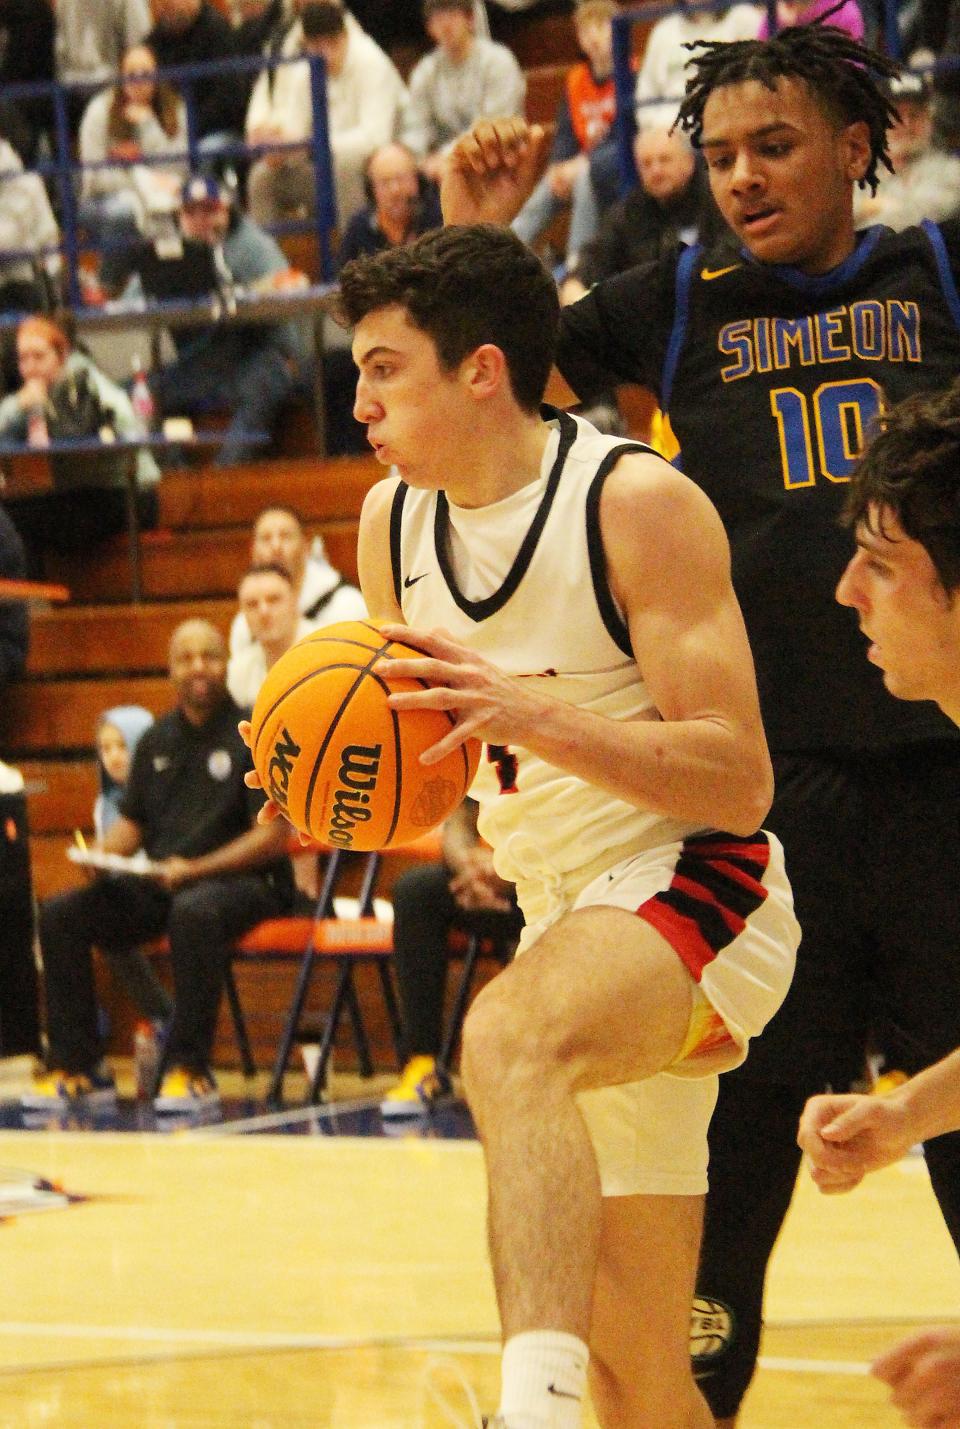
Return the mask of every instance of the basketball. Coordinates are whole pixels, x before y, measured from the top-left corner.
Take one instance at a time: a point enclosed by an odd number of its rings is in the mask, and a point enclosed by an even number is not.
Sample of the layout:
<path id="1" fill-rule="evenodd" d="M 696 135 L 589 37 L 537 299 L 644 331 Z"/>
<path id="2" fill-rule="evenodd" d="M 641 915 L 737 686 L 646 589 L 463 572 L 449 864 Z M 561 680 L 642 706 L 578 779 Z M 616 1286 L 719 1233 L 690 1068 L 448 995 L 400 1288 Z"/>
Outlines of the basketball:
<path id="1" fill-rule="evenodd" d="M 424 680 L 389 680 L 372 668 L 382 659 L 416 657 L 422 652 L 385 638 L 375 626 L 362 622 L 344 622 L 321 628 L 292 647 L 270 668 L 253 709 L 251 740 L 253 762 L 267 793 L 297 829 L 323 845 L 362 851 L 384 849 L 415 840 L 442 821 L 459 804 L 469 788 L 479 761 L 481 742 L 472 738 L 434 765 L 422 766 L 418 756 L 448 733 L 455 721 L 450 711 L 390 709 L 386 699 L 390 693 L 428 688 Z"/>

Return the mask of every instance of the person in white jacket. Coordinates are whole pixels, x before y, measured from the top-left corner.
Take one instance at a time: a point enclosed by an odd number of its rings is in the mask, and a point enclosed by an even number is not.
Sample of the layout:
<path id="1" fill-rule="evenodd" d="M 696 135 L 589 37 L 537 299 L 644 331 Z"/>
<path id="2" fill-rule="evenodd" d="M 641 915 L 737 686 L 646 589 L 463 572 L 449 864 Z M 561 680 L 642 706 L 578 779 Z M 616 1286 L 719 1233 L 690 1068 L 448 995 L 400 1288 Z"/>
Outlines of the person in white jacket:
<path id="1" fill-rule="evenodd" d="M 45 269 L 52 275 L 60 266 L 59 254 L 52 251 L 60 244 L 60 234 L 43 181 L 37 173 L 25 171 L 20 157 L 10 142 L 0 136 L 0 311 L 30 311 L 43 307 L 45 299 L 41 270 Z"/>
<path id="2" fill-rule="evenodd" d="M 186 173 L 187 129 L 185 103 L 171 87 L 156 80 L 157 61 L 149 47 L 137 44 L 126 52 L 119 67 L 123 82 L 96 93 L 85 109 L 79 132 L 79 154 L 83 165 L 100 165 L 116 159 L 116 167 L 85 167 L 82 171 L 80 221 L 96 241 L 105 247 L 99 276 L 107 288 L 118 288 L 128 272 L 123 245 L 135 241 L 142 232 L 152 233 L 165 219 L 172 221 Z M 169 166 L 142 161 L 170 156 Z"/>
<path id="3" fill-rule="evenodd" d="M 391 60 L 336 0 L 306 0 L 281 49 L 284 58 L 302 54 L 322 57 L 326 68 L 327 112 L 337 206 L 340 216 L 347 216 L 363 202 L 363 167 L 374 150 L 398 136 L 407 104 L 407 89 Z M 254 87 L 247 113 L 246 136 L 248 144 L 287 143 L 310 140 L 313 130 L 310 73 L 308 64 L 286 64 L 263 72 Z M 264 227 L 291 218 L 305 218 L 314 210 L 317 178 L 309 150 L 287 150 L 264 155 L 252 165 L 248 182 L 248 204 L 252 217 Z"/>

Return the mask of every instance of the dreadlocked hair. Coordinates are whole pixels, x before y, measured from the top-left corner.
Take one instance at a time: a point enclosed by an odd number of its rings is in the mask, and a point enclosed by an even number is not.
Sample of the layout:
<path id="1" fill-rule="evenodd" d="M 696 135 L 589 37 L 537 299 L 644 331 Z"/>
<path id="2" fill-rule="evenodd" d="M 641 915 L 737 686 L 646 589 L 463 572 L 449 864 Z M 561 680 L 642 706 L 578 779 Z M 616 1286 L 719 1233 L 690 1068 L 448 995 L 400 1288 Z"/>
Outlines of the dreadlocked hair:
<path id="1" fill-rule="evenodd" d="M 878 86 L 878 78 L 898 76 L 901 68 L 893 61 L 852 39 L 847 33 L 831 25 L 816 23 L 784 29 L 769 39 L 728 42 L 697 40 L 684 46 L 694 53 L 687 65 L 694 72 L 687 81 L 676 123 L 688 133 L 695 148 L 700 146 L 706 100 L 718 87 L 755 80 L 773 91 L 780 77 L 801 79 L 825 106 L 846 125 L 863 120 L 869 127 L 871 158 L 861 183 L 876 192 L 880 162 L 892 171 L 886 138 L 887 130 L 897 117 L 895 107 Z"/>

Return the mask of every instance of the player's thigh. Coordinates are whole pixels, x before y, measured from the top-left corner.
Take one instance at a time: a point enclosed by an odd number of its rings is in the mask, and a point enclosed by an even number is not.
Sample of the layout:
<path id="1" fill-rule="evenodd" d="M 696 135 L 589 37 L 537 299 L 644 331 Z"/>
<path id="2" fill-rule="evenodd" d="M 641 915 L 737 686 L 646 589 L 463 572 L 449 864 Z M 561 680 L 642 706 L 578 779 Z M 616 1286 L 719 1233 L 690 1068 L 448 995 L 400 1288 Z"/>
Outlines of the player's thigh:
<path id="1" fill-rule="evenodd" d="M 596 1278 L 591 1334 L 591 1390 L 601 1425 L 629 1429 L 653 1429 L 697 1423 L 690 1408 L 696 1399 L 688 1352 L 690 1318 L 703 1211 L 702 1196 L 633 1196 L 604 1198 L 599 1265 Z"/>
<path id="2" fill-rule="evenodd" d="M 571 1086 L 578 1090 L 638 1080 L 654 1074 L 673 1061 L 688 1033 L 694 997 L 694 982 L 675 951 L 654 928 L 623 909 L 595 905 L 564 914 L 482 992 L 472 1008 L 470 1038 L 514 1041 L 516 1052 L 563 1063 Z"/>

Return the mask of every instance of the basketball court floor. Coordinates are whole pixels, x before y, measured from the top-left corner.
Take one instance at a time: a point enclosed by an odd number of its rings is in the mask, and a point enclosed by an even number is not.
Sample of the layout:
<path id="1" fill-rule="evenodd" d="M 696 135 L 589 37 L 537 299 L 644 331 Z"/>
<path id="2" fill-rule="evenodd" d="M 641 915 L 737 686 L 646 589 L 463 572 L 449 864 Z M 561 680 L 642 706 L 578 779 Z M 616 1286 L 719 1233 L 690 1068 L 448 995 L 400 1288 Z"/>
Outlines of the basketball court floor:
<path id="1" fill-rule="evenodd" d="M 484 1245 L 484 1179 L 480 1153 L 463 1107 L 387 1132 L 375 1107 L 388 1079 L 364 1081 L 346 1075 L 333 1077 L 333 1105 L 268 1114 L 244 1084 L 225 1077 L 223 1113 L 207 1122 L 158 1127 L 147 1107 L 123 1100 L 116 1117 L 83 1122 L 43 1117 L 27 1126 L 12 1103 L 0 1110 L 0 1429 L 308 1429 L 472 1429 L 497 1400 L 497 1322 Z M 933 1201 L 921 1159 L 912 1156 L 846 1197 L 822 1198 L 804 1177 L 772 1265 L 762 1366 L 742 1414 L 742 1429 L 892 1429 L 902 1421 L 886 1404 L 886 1390 L 865 1373 L 871 1357 L 922 1323 L 960 1319 L 960 1268 Z"/>

